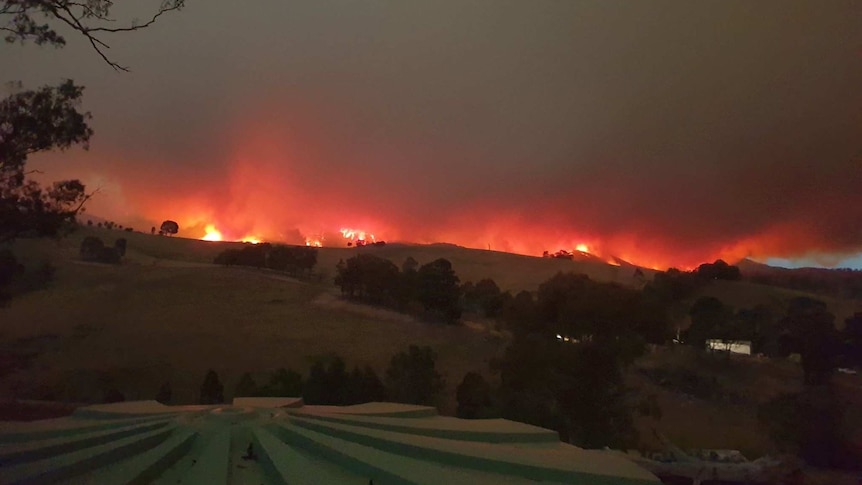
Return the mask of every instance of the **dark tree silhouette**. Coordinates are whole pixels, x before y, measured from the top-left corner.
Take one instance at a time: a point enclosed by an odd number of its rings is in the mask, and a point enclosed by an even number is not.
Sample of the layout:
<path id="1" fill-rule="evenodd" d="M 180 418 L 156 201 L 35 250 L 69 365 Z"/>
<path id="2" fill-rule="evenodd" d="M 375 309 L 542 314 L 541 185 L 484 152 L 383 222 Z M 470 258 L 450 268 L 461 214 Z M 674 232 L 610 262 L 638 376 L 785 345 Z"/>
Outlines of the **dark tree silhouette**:
<path id="1" fill-rule="evenodd" d="M 802 359 L 802 366 L 806 385 L 816 385 L 828 383 L 830 377 L 836 365 L 836 355 L 839 349 L 836 330 L 834 326 L 834 315 L 828 312 L 826 304 L 821 301 L 806 297 L 797 297 L 790 301 L 786 316 L 778 323 L 785 333 L 785 341 L 790 347 L 789 351 L 799 353 Z"/>
<path id="2" fill-rule="evenodd" d="M 83 261 L 99 261 L 100 253 L 104 246 L 102 240 L 97 237 L 91 236 L 86 236 L 82 242 L 80 248 L 80 256 Z"/>
<path id="3" fill-rule="evenodd" d="M 729 265 L 724 261 L 719 259 L 712 263 L 707 263 L 701 264 L 695 272 L 698 277 L 708 280 L 728 280 L 735 281 L 741 279 L 741 274 L 738 267 Z"/>
<path id="4" fill-rule="evenodd" d="M 542 331 L 538 322 L 538 312 L 535 301 L 531 293 L 527 291 L 521 291 L 504 306 L 501 317 L 507 328 L 517 335 L 524 335 Z"/>
<path id="5" fill-rule="evenodd" d="M 386 379 L 387 395 L 390 400 L 401 403 L 433 405 L 443 388 L 443 380 L 435 367 L 437 355 L 431 348 L 426 346 L 420 347 L 411 345 L 406 352 L 401 352 L 393 356 L 386 372 Z"/>
<path id="6" fill-rule="evenodd" d="M 402 264 L 401 271 L 404 273 L 414 272 L 418 270 L 419 264 L 412 256 L 408 256 Z"/>
<path id="7" fill-rule="evenodd" d="M 497 316 L 501 313 L 505 299 L 500 289 L 492 279 L 483 279 L 474 285 L 469 283 L 465 284 L 463 290 L 465 303 L 469 306 L 476 307 L 482 311 L 486 317 L 493 318 Z"/>
<path id="8" fill-rule="evenodd" d="M 858 366 L 862 366 L 862 312 L 856 312 L 853 317 L 845 319 L 845 327 L 842 333 L 842 338 L 844 342 L 844 352 L 845 356 L 851 365 Z"/>
<path id="9" fill-rule="evenodd" d="M 728 327 L 731 323 L 733 318 L 733 309 L 726 306 L 719 300 L 713 297 L 701 297 L 694 304 L 689 312 L 691 319 L 691 325 L 687 330 L 684 337 L 685 343 L 703 349 L 708 339 L 721 339 L 728 335 Z"/>
<path id="10" fill-rule="evenodd" d="M 286 272 L 292 276 L 307 276 L 316 264 L 317 260 L 317 248 L 305 246 L 294 246 L 274 245 L 269 251 L 265 259 L 265 263 L 268 268 Z"/>
<path id="11" fill-rule="evenodd" d="M 309 376 L 305 382 L 302 394 L 305 402 L 311 404 L 342 405 L 353 403 L 348 394 L 350 390 L 348 385 L 349 377 L 344 360 L 337 355 L 329 359 L 328 364 L 322 360 L 315 362 L 310 370 Z"/>
<path id="12" fill-rule="evenodd" d="M 391 261 L 369 254 L 362 253 L 350 258 L 342 264 L 341 262 L 336 266 L 337 272 L 335 284 L 340 286 L 342 293 L 351 298 L 355 298 L 371 304 L 393 306 L 397 300 L 396 296 L 399 283 L 399 269 Z"/>
<path id="13" fill-rule="evenodd" d="M 11 250 L 7 249 L 0 249 L 0 306 L 4 306 L 11 297 L 10 292 L 6 289 L 10 286 L 17 276 L 24 272 L 24 266 L 18 262 Z"/>
<path id="14" fill-rule="evenodd" d="M 214 370 L 210 369 L 207 373 L 201 386 L 199 402 L 201 404 L 220 404 L 224 402 L 223 386 L 217 374 Z"/>
<path id="15" fill-rule="evenodd" d="M 460 293 L 459 279 L 452 268 L 451 264 L 448 260 L 441 258 L 419 267 L 417 278 L 417 298 L 424 307 L 428 317 L 450 323 L 456 323 L 461 316 L 460 301 Z"/>
<path id="16" fill-rule="evenodd" d="M 303 395 L 303 390 L 304 384 L 302 375 L 291 369 L 281 368 L 271 374 L 268 384 L 260 388 L 258 395 L 269 397 L 298 397 Z"/>
<path id="17" fill-rule="evenodd" d="M 163 235 L 173 235 L 178 233 L 179 228 L 178 224 L 174 221 L 170 220 L 165 220 L 167 221 L 163 221 L 160 227 L 159 233 Z"/>
<path id="18" fill-rule="evenodd" d="M 120 238 L 115 241 L 114 247 L 118 253 L 120 257 L 124 257 L 126 252 L 127 244 L 127 240 L 124 238 Z"/>
<path id="19" fill-rule="evenodd" d="M 377 402 L 386 400 L 386 395 L 385 386 L 376 373 L 370 366 L 367 366 L 362 370 L 355 366 L 349 378 L 351 391 L 350 393 L 353 403 Z"/>
<path id="20" fill-rule="evenodd" d="M 778 355 L 778 342 L 780 335 L 780 330 L 777 324 L 775 317 L 770 309 L 763 305 L 759 305 L 752 308 L 739 310 L 735 316 L 737 333 L 732 340 L 752 340 L 752 353 L 761 353 L 770 357 L 774 357 Z"/>
<path id="21" fill-rule="evenodd" d="M 50 150 L 64 150 L 74 145 L 83 144 L 85 148 L 93 131 L 87 124 L 90 114 L 78 111 L 83 89 L 68 80 L 57 87 L 44 87 L 34 91 L 21 92 L 0 100 L 0 221 L 0 243 L 24 235 L 41 237 L 57 235 L 63 226 L 73 221 L 89 198 L 82 183 L 78 180 L 56 181 L 51 187 L 44 187 L 29 178 L 25 166 L 29 155 Z"/>
<path id="22" fill-rule="evenodd" d="M 635 440 L 631 406 L 628 400 L 622 376 L 622 356 L 613 346 L 603 342 L 574 344 L 555 341 L 537 334 L 515 338 L 494 366 L 501 373 L 500 404 L 503 417 L 558 430 L 564 441 L 592 448 L 607 446 L 624 447 L 631 445 Z"/>
<path id="23" fill-rule="evenodd" d="M 256 383 L 249 372 L 247 372 L 242 375 L 240 380 L 237 384 L 234 391 L 234 397 L 253 397 L 258 395 L 259 389 Z"/>
<path id="24" fill-rule="evenodd" d="M 457 416 L 461 418 L 470 419 L 485 418 L 489 416 L 492 403 L 491 396 L 491 387 L 480 374 L 473 372 L 468 372 L 456 389 L 456 396 L 458 404 L 457 409 Z"/>

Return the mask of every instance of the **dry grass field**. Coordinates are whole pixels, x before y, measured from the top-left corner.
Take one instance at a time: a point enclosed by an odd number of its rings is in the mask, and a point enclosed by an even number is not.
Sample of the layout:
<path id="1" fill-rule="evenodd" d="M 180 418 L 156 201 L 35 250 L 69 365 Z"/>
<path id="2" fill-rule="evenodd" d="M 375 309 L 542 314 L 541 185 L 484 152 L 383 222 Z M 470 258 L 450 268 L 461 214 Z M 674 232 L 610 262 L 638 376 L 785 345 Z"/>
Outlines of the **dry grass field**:
<path id="1" fill-rule="evenodd" d="M 15 251 L 35 261 L 50 260 L 59 269 L 49 288 L 17 297 L 8 308 L 0 310 L 0 344 L 9 366 L 18 367 L 0 378 L 0 393 L 5 396 L 78 401 L 99 400 L 107 387 L 116 387 L 129 399 L 152 399 L 162 383 L 170 380 L 176 400 L 193 402 L 206 369 L 215 368 L 225 383 L 228 396 L 244 371 L 264 373 L 286 366 L 304 373 L 315 359 L 332 354 L 341 355 L 349 365 L 372 365 L 381 375 L 392 355 L 412 344 L 429 345 L 439 353 L 438 367 L 452 389 L 469 370 L 483 370 L 500 346 L 500 341 L 471 328 L 425 324 L 396 313 L 341 301 L 330 283 L 310 284 L 247 268 L 227 268 L 201 262 L 211 258 L 230 243 L 211 243 L 122 232 L 129 241 L 129 251 L 122 266 L 83 263 L 76 260 L 76 244 L 84 235 L 77 234 L 59 243 L 48 241 L 20 241 Z M 106 240 L 121 233 L 95 230 Z M 176 259 L 167 259 L 165 255 L 179 255 Z"/>

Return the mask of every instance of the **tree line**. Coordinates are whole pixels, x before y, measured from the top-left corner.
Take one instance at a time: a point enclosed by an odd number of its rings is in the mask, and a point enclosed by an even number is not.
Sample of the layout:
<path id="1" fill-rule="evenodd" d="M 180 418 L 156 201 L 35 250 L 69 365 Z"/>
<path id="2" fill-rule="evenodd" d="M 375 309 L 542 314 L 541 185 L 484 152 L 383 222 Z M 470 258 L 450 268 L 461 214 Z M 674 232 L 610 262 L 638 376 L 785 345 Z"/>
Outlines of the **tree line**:
<path id="1" fill-rule="evenodd" d="M 237 265 L 271 269 L 284 272 L 295 277 L 308 277 L 317 262 L 318 251 L 315 247 L 301 246 L 275 245 L 267 243 L 252 244 L 248 243 L 237 249 L 233 248 L 224 250 L 215 257 L 214 263 L 229 266 Z"/>
<path id="2" fill-rule="evenodd" d="M 438 404 L 445 382 L 436 369 L 437 354 L 430 347 L 411 345 L 405 350 L 393 355 L 382 380 L 370 366 L 354 366 L 351 371 L 342 357 L 334 355 L 316 361 L 305 376 L 292 369 L 281 368 L 271 373 L 264 383 L 258 383 L 248 371 L 242 375 L 234 390 L 233 397 L 302 397 L 304 402 L 311 405 L 348 405 L 379 401 L 386 401 L 410 404 L 434 406 Z M 201 384 L 198 402 L 202 404 L 219 404 L 225 402 L 224 386 L 216 372 L 210 369 Z M 155 399 L 164 404 L 174 403 L 170 383 L 166 382 L 160 387 Z M 112 389 L 111 396 L 117 395 L 116 391 Z"/>
<path id="3" fill-rule="evenodd" d="M 503 292 L 491 278 L 461 285 L 449 261 L 442 258 L 420 266 L 413 258 L 408 258 L 400 268 L 386 259 L 363 253 L 338 263 L 335 282 L 347 298 L 452 323 L 465 311 L 481 313 L 512 333 L 513 338 L 501 357 L 495 359 L 488 371 L 500 377 L 492 386 L 478 370 L 467 374 L 457 389 L 458 415 L 465 418 L 502 417 L 558 430 L 563 440 L 587 447 L 636 445 L 637 438 L 633 424 L 633 413 L 643 408 L 637 396 L 624 386 L 623 372 L 644 351 L 646 343 L 664 343 L 671 337 L 667 305 L 652 292 L 592 280 L 585 275 L 559 273 L 541 285 L 536 294 L 525 291 L 514 294 Z"/>
<path id="4" fill-rule="evenodd" d="M 416 315 L 429 320 L 451 323 L 456 323 L 461 316 L 460 298 L 461 294 L 460 281 L 448 260 L 441 258 L 420 266 L 413 257 L 407 258 L 400 269 L 391 261 L 371 254 L 360 253 L 344 261 L 340 260 L 336 267 L 335 283 L 345 297 L 368 304 L 383 306 L 399 311 Z"/>
<path id="5" fill-rule="evenodd" d="M 757 283 L 820 294 L 833 295 L 842 298 L 862 298 L 862 271 L 849 269 L 828 269 L 814 268 L 780 269 L 770 268 L 766 270 L 759 270 L 746 275 L 746 279 Z"/>

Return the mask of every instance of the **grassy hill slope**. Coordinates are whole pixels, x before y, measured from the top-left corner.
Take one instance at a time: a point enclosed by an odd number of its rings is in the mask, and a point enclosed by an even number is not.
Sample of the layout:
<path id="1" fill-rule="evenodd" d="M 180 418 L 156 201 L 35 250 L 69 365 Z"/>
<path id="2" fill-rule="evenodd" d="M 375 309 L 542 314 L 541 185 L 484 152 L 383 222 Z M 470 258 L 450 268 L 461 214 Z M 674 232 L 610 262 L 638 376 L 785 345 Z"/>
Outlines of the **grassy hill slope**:
<path id="1" fill-rule="evenodd" d="M 115 386 L 129 398 L 152 398 L 163 381 L 170 381 L 179 400 L 194 401 L 206 369 L 216 368 L 225 383 L 228 396 L 243 371 L 267 372 L 283 366 L 305 373 L 314 359 L 333 353 L 343 356 L 349 365 L 372 365 L 381 375 L 392 355 L 411 344 L 430 345 L 439 353 L 438 367 L 453 389 L 467 371 L 487 369 L 487 362 L 500 345 L 486 334 L 468 328 L 423 324 L 403 315 L 338 300 L 331 284 L 309 284 L 247 268 L 228 268 L 202 263 L 227 245 L 91 229 L 61 241 L 18 241 L 15 252 L 33 261 L 50 260 L 58 269 L 48 288 L 16 297 L 8 308 L 1 309 L 0 356 L 4 356 L 0 380 L 0 393 L 4 396 L 85 401 L 100 399 L 105 389 Z M 107 241 L 121 235 L 129 240 L 129 252 L 122 266 L 83 263 L 76 260 L 76 245 L 88 232 L 97 234 Z M 161 259 L 165 255 L 178 255 L 177 259 Z"/>
<path id="2" fill-rule="evenodd" d="M 572 261 L 531 257 L 445 245 L 390 244 L 382 247 L 320 249 L 317 271 L 321 282 L 303 283 L 266 271 L 212 265 L 216 253 L 240 243 L 216 243 L 84 227 L 63 241 L 19 240 L 14 252 L 31 263 L 50 261 L 58 268 L 54 281 L 45 289 L 16 297 L 9 308 L 0 309 L 0 396 L 79 401 L 100 400 L 106 390 L 115 386 L 129 399 L 152 399 L 163 382 L 170 381 L 178 402 L 194 402 L 206 369 L 215 368 L 225 384 L 226 397 L 230 397 L 242 372 L 253 371 L 260 383 L 269 371 L 288 366 L 305 374 L 314 359 L 334 352 L 344 357 L 349 366 L 370 364 L 382 375 L 391 356 L 411 344 L 429 345 L 439 353 L 438 368 L 448 381 L 443 412 L 454 410 L 454 390 L 466 372 L 473 370 L 488 374 L 488 361 L 502 350 L 506 342 L 475 325 L 455 327 L 424 324 L 404 315 L 340 300 L 331 280 L 336 263 L 363 250 L 390 259 L 399 265 L 410 255 L 423 264 L 439 257 L 449 258 L 462 281 L 491 277 L 505 290 L 535 290 L 540 283 L 559 271 L 583 272 L 598 280 L 634 284 L 633 268 L 612 266 L 592 260 Z M 756 422 L 756 404 L 801 385 L 801 373 L 798 364 L 747 359 L 728 363 L 702 359 L 684 349 L 659 349 L 642 360 L 629 375 L 630 385 L 645 394 L 655 394 L 665 414 L 659 422 L 640 422 L 644 437 L 652 427 L 685 446 L 737 448 L 756 456 L 771 446 Z M 791 298 L 806 293 L 747 282 L 715 281 L 700 289 L 700 295 L 713 295 L 737 309 L 764 304 L 780 315 Z M 116 237 L 128 238 L 128 254 L 120 267 L 78 262 L 78 244 L 86 235 L 97 235 L 110 245 Z M 700 396 L 649 376 L 650 368 L 683 373 L 682 383 L 687 383 L 692 373 L 730 399 Z M 840 322 L 860 306 L 856 301 L 824 298 Z M 862 396 L 856 376 L 837 376 L 850 396 Z"/>

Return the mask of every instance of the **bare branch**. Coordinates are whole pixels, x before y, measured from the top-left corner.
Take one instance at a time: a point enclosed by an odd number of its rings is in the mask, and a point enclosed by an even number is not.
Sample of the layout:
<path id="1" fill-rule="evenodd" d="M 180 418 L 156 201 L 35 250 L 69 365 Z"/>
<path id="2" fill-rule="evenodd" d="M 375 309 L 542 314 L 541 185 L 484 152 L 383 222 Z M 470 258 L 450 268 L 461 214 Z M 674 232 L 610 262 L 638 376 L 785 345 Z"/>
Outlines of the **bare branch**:
<path id="1" fill-rule="evenodd" d="M 112 33 L 133 31 L 145 28 L 155 23 L 160 16 L 168 12 L 182 9 L 183 4 L 182 2 L 178 2 L 172 6 L 162 7 L 147 23 L 121 28 L 106 28 L 102 27 L 89 29 L 88 32 L 107 32 Z"/>
<path id="2" fill-rule="evenodd" d="M 129 69 L 109 59 L 106 54 L 102 51 L 102 48 L 111 48 L 107 44 L 90 34 L 91 29 L 85 27 L 66 5 L 60 5 L 57 7 L 51 7 L 53 15 L 84 35 L 91 44 L 93 48 L 107 64 L 116 70 L 129 72 Z M 66 18 L 57 8 L 68 14 L 70 18 Z"/>
<path id="3" fill-rule="evenodd" d="M 93 196 L 100 192 L 102 188 L 101 185 L 88 194 L 84 194 L 84 196 L 78 205 L 71 212 L 76 215 L 81 211 L 86 202 L 90 200 Z"/>
<path id="4" fill-rule="evenodd" d="M 47 23 L 41 25 L 34 20 L 34 16 L 41 14 L 51 19 L 58 20 L 84 36 L 101 58 L 115 70 L 128 72 L 129 69 L 110 59 L 106 53 L 110 46 L 100 38 L 98 34 L 108 34 L 141 30 L 153 25 L 165 13 L 181 10 L 185 3 L 184 0 L 165 0 L 151 18 L 144 23 L 118 27 L 88 25 L 88 21 L 105 22 L 115 22 L 108 12 L 114 3 L 108 0 L 91 2 L 63 0 L 5 0 L 0 8 L 0 14 L 13 15 L 6 27 L 0 27 L 0 31 L 9 32 L 5 40 L 8 42 L 32 40 L 37 44 L 50 43 L 57 47 L 64 46 L 65 40 Z"/>

